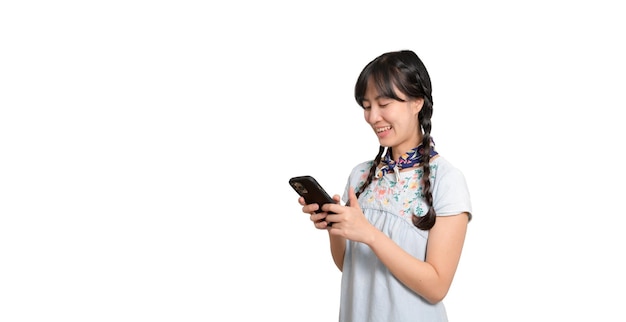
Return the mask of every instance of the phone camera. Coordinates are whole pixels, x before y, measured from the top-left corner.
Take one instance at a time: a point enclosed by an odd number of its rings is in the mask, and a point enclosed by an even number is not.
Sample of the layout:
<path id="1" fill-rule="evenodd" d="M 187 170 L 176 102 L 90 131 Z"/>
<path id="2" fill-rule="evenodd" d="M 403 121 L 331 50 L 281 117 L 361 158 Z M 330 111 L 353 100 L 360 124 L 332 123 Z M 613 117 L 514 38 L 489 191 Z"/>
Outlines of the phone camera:
<path id="1" fill-rule="evenodd" d="M 296 182 L 295 184 L 294 182 L 294 187 L 299 193 L 304 194 L 308 193 L 308 192 L 304 186 L 300 183 Z"/>

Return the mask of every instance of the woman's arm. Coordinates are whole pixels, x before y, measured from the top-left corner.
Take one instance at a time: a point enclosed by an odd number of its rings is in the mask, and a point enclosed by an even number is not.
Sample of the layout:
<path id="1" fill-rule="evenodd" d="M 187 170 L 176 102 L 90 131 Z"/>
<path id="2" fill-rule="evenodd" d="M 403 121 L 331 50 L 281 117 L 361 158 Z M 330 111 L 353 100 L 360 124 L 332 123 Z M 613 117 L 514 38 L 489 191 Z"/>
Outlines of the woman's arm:
<path id="1" fill-rule="evenodd" d="M 346 239 L 342 237 L 335 235 L 331 234 L 329 230 L 329 238 L 330 242 L 331 254 L 336 265 L 341 272 L 343 269 L 343 262 L 345 253 L 346 245 Z"/>
<path id="2" fill-rule="evenodd" d="M 431 303 L 436 303 L 442 300 L 448 292 L 459 262 L 465 238 L 468 221 L 468 213 L 462 213 L 458 215 L 437 217 L 435 226 L 430 230 L 429 235 L 425 261 L 421 261 L 405 251 L 383 233 L 377 230 L 372 234 L 369 240 L 364 241 L 373 251 L 395 277 L 408 287 L 423 297 Z"/>

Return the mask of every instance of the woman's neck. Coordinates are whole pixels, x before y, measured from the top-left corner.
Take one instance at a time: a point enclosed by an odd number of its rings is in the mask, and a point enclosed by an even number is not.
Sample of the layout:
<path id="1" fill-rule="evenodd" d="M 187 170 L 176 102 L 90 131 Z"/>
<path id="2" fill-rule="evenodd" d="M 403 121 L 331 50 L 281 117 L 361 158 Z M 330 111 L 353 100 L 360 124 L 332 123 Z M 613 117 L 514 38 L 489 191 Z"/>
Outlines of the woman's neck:
<path id="1" fill-rule="evenodd" d="M 409 142 L 405 142 L 402 144 L 392 147 L 392 157 L 395 161 L 399 160 L 402 155 L 409 151 L 410 151 L 415 148 L 422 144 L 422 140 L 423 136 L 419 135 L 417 139 L 413 141 L 413 140 Z"/>

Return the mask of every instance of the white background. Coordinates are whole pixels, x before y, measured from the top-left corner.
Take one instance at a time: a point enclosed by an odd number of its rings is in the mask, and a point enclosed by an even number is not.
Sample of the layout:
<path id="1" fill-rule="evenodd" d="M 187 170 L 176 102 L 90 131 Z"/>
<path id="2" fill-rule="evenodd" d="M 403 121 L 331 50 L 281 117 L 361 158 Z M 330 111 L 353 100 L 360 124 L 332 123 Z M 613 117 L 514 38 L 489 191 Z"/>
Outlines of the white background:
<path id="1" fill-rule="evenodd" d="M 445 302 L 451 321 L 623 321 L 624 258 L 623 205 L 625 170 L 622 150 L 625 72 L 623 37 L 626 26 L 619 1 L 491 1 L 439 2 L 403 1 L 317 2 L 261 1 L 130 1 L 6 1 L 0 4 L 0 321 L 335 321 L 338 313 L 340 274 L 330 258 L 326 233 L 313 229 L 287 182 L 290 176 L 312 174 L 332 194 L 341 194 L 352 166 L 375 156 L 377 144 L 352 96 L 355 78 L 366 63 L 386 50 L 413 49 L 429 68 L 434 88 L 433 134 L 439 151 L 465 173 L 475 209 L 458 272 Z"/>

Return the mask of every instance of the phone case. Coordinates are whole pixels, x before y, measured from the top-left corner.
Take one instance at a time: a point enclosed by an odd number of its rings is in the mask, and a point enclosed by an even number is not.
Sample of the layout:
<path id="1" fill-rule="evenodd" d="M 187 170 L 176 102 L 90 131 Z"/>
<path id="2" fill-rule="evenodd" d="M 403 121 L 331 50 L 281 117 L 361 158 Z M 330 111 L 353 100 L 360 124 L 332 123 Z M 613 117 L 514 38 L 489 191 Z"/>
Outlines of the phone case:
<path id="1" fill-rule="evenodd" d="M 327 203 L 336 203 L 330 196 L 315 179 L 311 176 L 305 175 L 307 176 L 302 176 L 294 177 L 289 180 L 289 183 L 296 192 L 306 200 L 304 201 L 308 204 L 317 203 L 320 207 Z M 321 209 L 317 211 L 317 212 L 321 212 Z"/>

